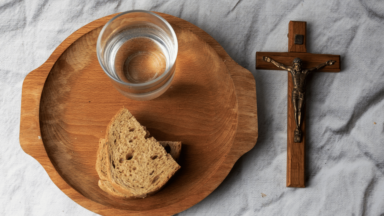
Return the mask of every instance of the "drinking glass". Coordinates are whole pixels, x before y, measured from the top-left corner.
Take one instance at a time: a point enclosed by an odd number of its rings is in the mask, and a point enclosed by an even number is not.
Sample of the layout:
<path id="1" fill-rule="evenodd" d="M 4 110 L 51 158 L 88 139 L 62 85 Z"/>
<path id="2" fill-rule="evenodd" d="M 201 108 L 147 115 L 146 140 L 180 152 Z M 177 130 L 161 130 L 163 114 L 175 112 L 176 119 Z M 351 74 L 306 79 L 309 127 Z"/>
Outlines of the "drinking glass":
<path id="1" fill-rule="evenodd" d="M 169 23 L 162 17 L 152 12 L 139 10 L 125 12 L 118 15 L 111 19 L 102 29 L 98 37 L 97 44 L 97 56 L 100 64 L 105 73 L 110 77 L 114 86 L 120 93 L 129 98 L 137 100 L 151 100 L 163 94 L 169 87 L 173 79 L 175 70 L 175 65 L 178 49 L 178 44 L 175 32 Z"/>

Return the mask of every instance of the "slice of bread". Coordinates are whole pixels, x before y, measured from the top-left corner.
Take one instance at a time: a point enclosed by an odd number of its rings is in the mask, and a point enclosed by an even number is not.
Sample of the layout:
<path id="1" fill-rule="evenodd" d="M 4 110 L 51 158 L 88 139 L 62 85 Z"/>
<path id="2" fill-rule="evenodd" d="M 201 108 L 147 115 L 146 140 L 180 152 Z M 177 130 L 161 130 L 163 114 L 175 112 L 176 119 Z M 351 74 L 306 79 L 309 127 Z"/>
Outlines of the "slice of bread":
<path id="1" fill-rule="evenodd" d="M 121 193 L 114 188 L 112 186 L 110 182 L 108 181 L 107 172 L 106 166 L 104 165 L 107 158 L 105 139 L 100 139 L 99 142 L 99 148 L 97 156 L 96 167 L 100 180 L 99 179 L 98 185 L 101 189 L 111 195 L 116 197 L 129 199 L 134 197 L 131 195 Z M 176 161 L 179 157 L 181 149 L 181 142 L 169 141 L 159 141 L 159 142 L 166 150 Z M 170 152 L 167 151 L 168 147 L 170 150 Z M 148 131 L 147 136 L 149 133 Z"/>
<path id="2" fill-rule="evenodd" d="M 139 198 L 143 198 L 158 191 L 175 173 L 180 167 L 177 163 L 153 137 L 147 138 L 147 134 L 146 130 L 132 115 L 127 109 L 122 108 L 112 119 L 107 128 L 105 149 L 107 153 L 107 159 L 105 165 L 108 180 L 115 190 L 130 197 Z"/>
<path id="3" fill-rule="evenodd" d="M 170 154 L 175 161 L 178 161 L 180 155 L 182 143 L 179 141 L 159 141 L 160 144 L 165 148 L 166 152 Z M 146 131 L 146 138 L 147 138 L 151 137 L 150 132 L 145 128 L 147 127 L 143 126 Z"/>
<path id="4" fill-rule="evenodd" d="M 182 146 L 182 143 L 179 141 L 159 141 L 159 143 L 163 146 L 167 153 L 169 153 L 176 162 L 179 160 L 181 150 Z"/>
<path id="5" fill-rule="evenodd" d="M 108 180 L 107 171 L 107 167 L 106 169 L 107 163 L 106 161 L 107 157 L 107 151 L 105 139 L 99 139 L 99 146 L 97 154 L 96 166 L 96 170 L 99 176 L 100 180 Z M 144 128 L 146 132 L 146 138 L 150 137 L 150 134 L 148 130 L 147 131 L 145 127 Z M 181 143 L 180 144 L 181 146 Z"/>

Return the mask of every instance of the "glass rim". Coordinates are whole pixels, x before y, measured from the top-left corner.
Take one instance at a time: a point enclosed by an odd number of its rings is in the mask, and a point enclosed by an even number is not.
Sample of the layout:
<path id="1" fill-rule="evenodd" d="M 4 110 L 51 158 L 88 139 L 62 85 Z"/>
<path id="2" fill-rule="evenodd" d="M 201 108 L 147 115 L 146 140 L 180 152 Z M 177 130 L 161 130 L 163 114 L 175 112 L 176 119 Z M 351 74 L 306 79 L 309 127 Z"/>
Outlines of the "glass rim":
<path id="1" fill-rule="evenodd" d="M 103 27 L 98 36 L 96 50 L 98 60 L 100 65 L 105 73 L 114 81 L 126 86 L 131 87 L 144 87 L 148 85 L 150 85 L 162 80 L 166 75 L 168 75 L 173 68 L 175 64 L 178 52 L 178 43 L 176 35 L 171 25 L 162 17 L 161 16 L 150 11 L 142 10 L 129 10 L 131 11 L 122 12 L 115 16 L 106 23 Z M 174 40 L 176 48 L 175 50 L 175 54 L 174 58 L 171 59 L 172 65 L 172 67 L 170 67 L 166 70 L 158 77 L 148 82 L 140 83 L 129 83 L 121 81 L 117 79 L 109 73 L 102 63 L 101 58 L 99 52 L 101 48 L 101 37 L 104 33 L 105 29 L 116 19 L 119 17 L 130 13 L 144 13 L 149 14 L 158 18 L 159 19 L 167 26 L 171 33 L 172 37 Z"/>

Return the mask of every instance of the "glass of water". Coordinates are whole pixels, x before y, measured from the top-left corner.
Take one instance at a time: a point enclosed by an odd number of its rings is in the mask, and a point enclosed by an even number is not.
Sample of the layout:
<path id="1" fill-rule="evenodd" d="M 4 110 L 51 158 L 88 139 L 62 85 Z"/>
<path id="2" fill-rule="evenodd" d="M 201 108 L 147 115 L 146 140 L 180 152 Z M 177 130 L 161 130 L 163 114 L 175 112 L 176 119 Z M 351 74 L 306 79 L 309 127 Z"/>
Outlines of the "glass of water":
<path id="1" fill-rule="evenodd" d="M 137 100 L 151 100 L 163 94 L 169 87 L 173 79 L 175 70 L 175 64 L 178 51 L 178 44 L 175 32 L 171 26 L 165 19 L 154 13 L 147 11 L 136 10 L 124 12 L 111 19 L 102 29 L 98 37 L 97 44 L 97 54 L 100 65 L 106 74 L 110 77 L 115 88 L 126 97 Z"/>

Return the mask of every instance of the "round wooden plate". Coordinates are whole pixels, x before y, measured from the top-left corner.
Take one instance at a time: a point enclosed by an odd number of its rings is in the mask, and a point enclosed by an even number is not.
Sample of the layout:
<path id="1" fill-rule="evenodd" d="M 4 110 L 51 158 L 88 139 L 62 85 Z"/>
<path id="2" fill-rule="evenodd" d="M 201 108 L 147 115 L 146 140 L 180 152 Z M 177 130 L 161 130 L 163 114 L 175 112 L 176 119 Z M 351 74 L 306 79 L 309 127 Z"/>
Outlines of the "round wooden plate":
<path id="1" fill-rule="evenodd" d="M 179 51 L 177 58 L 175 77 L 171 87 L 165 94 L 154 100 L 148 101 L 133 101 L 119 94 L 100 67 L 96 54 L 96 41 L 102 26 L 116 14 L 99 19 L 83 27 L 71 35 L 58 47 L 44 64 L 29 74 L 24 80 L 22 96 L 20 142 L 24 151 L 39 161 L 48 173 L 53 182 L 74 201 L 90 210 L 103 215 L 121 215 L 125 214 L 144 215 L 171 215 L 189 208 L 210 194 L 225 178 L 238 158 L 255 146 L 258 135 L 255 82 L 251 73 L 234 62 L 217 42 L 205 32 L 185 20 L 167 14 L 157 13 L 168 21 L 174 28 L 178 39 Z M 96 155 L 99 138 L 104 137 L 107 124 L 115 113 L 123 106 L 129 109 L 142 125 L 146 126 L 152 135 L 158 140 L 171 140 L 184 142 L 180 162 L 182 168 L 161 191 L 145 199 L 131 200 L 118 199 L 108 195 L 97 186 L 98 176 L 95 169 Z"/>

